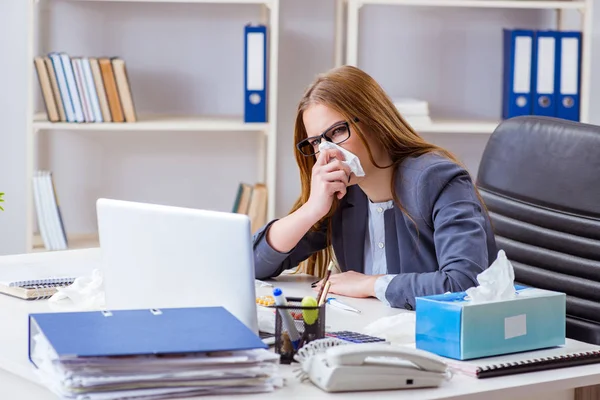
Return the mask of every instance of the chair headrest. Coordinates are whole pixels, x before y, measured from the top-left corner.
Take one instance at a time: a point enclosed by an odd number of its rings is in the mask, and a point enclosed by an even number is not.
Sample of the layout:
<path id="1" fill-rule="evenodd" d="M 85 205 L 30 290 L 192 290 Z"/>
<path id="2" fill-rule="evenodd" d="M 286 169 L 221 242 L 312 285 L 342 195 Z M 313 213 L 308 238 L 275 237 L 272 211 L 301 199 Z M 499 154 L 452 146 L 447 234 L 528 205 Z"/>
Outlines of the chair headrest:
<path id="1" fill-rule="evenodd" d="M 569 213 L 600 218 L 600 127 L 592 125 L 548 117 L 524 116 L 505 120 L 494 131 L 484 151 L 477 179 L 478 187 L 517 200 Z"/>

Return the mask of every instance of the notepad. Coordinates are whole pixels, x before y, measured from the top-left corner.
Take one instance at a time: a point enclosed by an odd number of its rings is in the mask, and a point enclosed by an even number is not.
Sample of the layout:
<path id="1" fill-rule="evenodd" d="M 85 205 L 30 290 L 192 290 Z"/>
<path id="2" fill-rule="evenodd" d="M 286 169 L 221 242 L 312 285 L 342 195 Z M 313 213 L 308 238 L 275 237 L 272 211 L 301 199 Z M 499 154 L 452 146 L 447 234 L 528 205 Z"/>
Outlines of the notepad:
<path id="1" fill-rule="evenodd" d="M 45 262 L 47 263 L 33 262 L 27 263 L 23 262 L 12 265 L 4 265 L 0 266 L 0 293 L 27 300 L 34 300 L 47 299 L 57 292 L 59 288 L 67 286 L 73 283 L 77 277 L 89 275 L 93 268 L 97 267 L 96 262 L 82 262 L 75 257 L 73 260 L 67 260 L 60 262 Z"/>
<path id="2" fill-rule="evenodd" d="M 27 300 L 39 300 L 49 298 L 57 292 L 58 288 L 67 286 L 73 283 L 76 278 L 74 277 L 66 277 L 62 278 L 50 278 L 35 280 L 30 280 L 6 282 L 0 282 L 0 293 Z"/>
<path id="3" fill-rule="evenodd" d="M 566 338 L 566 345 L 539 350 L 478 359 L 465 361 L 444 358 L 448 365 L 454 370 L 476 378 L 485 378 L 567 367 L 596 363 L 600 363 L 600 346 L 572 340 Z"/>

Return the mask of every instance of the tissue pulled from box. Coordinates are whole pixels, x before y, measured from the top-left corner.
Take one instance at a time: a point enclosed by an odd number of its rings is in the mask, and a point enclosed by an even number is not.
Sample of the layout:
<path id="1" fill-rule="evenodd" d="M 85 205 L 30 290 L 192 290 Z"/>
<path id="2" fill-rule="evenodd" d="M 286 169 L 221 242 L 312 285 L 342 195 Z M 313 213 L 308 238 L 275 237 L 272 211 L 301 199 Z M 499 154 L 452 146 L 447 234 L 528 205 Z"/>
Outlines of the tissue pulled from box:
<path id="1" fill-rule="evenodd" d="M 91 276 L 85 276 L 79 277 L 69 286 L 61 288 L 57 288 L 57 292 L 49 300 L 50 303 L 58 304 L 63 300 L 70 299 L 72 304 L 76 309 L 85 310 L 98 310 L 105 307 L 105 299 L 102 273 L 97 269 L 93 269 Z"/>
<path id="2" fill-rule="evenodd" d="M 347 165 L 350 169 L 352 173 L 358 177 L 361 177 L 365 175 L 359 159 L 356 155 L 349 151 L 331 142 L 325 141 L 323 139 L 319 145 L 319 151 L 323 151 L 325 149 L 337 149 L 341 151 L 345 158 L 342 162 Z"/>
<path id="3" fill-rule="evenodd" d="M 477 279 L 479 286 L 470 288 L 466 290 L 467 298 L 465 299 L 473 303 L 492 301 L 508 300 L 516 297 L 514 282 L 514 270 L 512 265 L 506 256 L 504 250 L 499 250 L 497 258 L 489 268 L 478 274 Z"/>
<path id="4" fill-rule="evenodd" d="M 383 338 L 391 343 L 391 344 L 398 345 L 410 344 L 415 343 L 415 336 L 416 314 L 411 312 L 412 313 L 402 313 L 395 315 L 383 317 L 369 324 L 363 329 L 363 333 L 373 336 Z"/>

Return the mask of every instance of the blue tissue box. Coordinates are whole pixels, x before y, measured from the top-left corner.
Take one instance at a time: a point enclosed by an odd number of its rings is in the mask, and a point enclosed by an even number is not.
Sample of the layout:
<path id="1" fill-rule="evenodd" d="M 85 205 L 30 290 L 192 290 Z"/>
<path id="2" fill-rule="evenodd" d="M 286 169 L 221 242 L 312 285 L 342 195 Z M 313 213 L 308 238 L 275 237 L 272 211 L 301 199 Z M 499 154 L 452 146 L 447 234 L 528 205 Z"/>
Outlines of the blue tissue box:
<path id="1" fill-rule="evenodd" d="M 416 347 L 449 358 L 463 360 L 564 345 L 566 333 L 566 294 L 529 287 L 515 286 L 517 296 L 513 299 L 472 304 L 465 298 L 466 292 L 420 297 L 416 297 Z"/>

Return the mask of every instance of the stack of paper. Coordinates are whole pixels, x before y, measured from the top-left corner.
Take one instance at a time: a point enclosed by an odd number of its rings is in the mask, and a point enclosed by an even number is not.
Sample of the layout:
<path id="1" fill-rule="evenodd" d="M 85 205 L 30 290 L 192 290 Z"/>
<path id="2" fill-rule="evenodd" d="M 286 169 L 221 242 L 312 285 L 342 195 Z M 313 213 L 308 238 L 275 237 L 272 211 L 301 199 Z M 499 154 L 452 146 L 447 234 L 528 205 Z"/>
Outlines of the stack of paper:
<path id="1" fill-rule="evenodd" d="M 428 102 L 426 101 L 408 98 L 401 98 L 393 100 L 395 106 L 398 110 L 403 118 L 410 124 L 419 126 L 431 124 L 431 120 L 429 116 L 429 111 Z"/>
<path id="2" fill-rule="evenodd" d="M 203 308 L 36 314 L 30 315 L 30 359 L 35 366 L 42 383 L 59 396 L 69 399 L 106 400 L 127 398 L 136 399 L 157 399 L 187 397 L 202 395 L 267 392 L 282 386 L 283 382 L 279 374 L 279 356 L 265 349 L 260 339 L 222 307 Z"/>
<path id="3" fill-rule="evenodd" d="M 43 337 L 36 337 L 36 352 L 33 356 L 39 366 L 38 373 L 44 385 L 63 398 L 98 400 L 129 398 L 157 399 L 212 394 L 249 393 L 271 391 L 283 384 L 277 376 L 279 357 L 274 353 L 261 349 L 210 354 L 159 356 L 107 357 L 95 357 L 84 360 L 76 357 L 54 358 L 44 357 L 44 352 L 51 349 L 44 349 Z"/>

